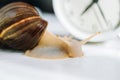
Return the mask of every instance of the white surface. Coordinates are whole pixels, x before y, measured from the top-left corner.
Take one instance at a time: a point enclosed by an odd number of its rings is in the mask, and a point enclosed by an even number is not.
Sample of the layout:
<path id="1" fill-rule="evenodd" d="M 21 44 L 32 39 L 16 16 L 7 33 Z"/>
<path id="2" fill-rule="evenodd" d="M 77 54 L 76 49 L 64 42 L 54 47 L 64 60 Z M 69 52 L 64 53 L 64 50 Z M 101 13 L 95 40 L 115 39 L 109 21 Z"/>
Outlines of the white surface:
<path id="1" fill-rule="evenodd" d="M 119 40 L 115 39 L 117 40 L 112 40 L 108 42 L 105 43 L 89 44 L 83 46 L 83 52 L 85 53 L 83 57 L 79 58 L 75 58 L 58 60 L 50 60 L 38 59 L 25 56 L 24 55 L 23 53 L 8 51 L 6 51 L 0 50 L 0 80 L 120 80 L 120 46 L 117 44 L 120 44 L 120 40 L 118 39 Z M 45 14 L 43 17 L 48 20 L 49 23 L 48 30 L 57 34 L 70 34 L 68 33 L 67 33 L 65 29 L 62 28 L 62 26 L 57 20 L 54 15 Z M 58 30 L 58 33 L 57 32 Z"/>
<path id="2" fill-rule="evenodd" d="M 37 59 L 24 56 L 22 53 L 10 52 L 5 51 L 1 52 L 0 53 L 0 80 L 57 80 L 55 79 L 60 80 L 120 80 L 120 75 L 119 77 L 120 71 L 120 55 L 118 51 L 116 50 L 103 50 L 105 49 L 98 47 L 100 48 L 96 50 L 96 48 L 94 47 L 90 48 L 90 46 L 84 46 L 84 48 L 85 56 L 84 56 L 80 58 L 75 58 L 59 60 L 51 60 Z"/>

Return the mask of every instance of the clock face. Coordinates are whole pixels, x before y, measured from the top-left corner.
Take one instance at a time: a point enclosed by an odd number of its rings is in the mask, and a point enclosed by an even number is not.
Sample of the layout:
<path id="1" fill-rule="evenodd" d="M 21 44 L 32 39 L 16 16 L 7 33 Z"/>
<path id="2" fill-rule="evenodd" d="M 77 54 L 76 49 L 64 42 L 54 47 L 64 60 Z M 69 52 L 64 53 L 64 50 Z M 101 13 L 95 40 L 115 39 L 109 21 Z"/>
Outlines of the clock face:
<path id="1" fill-rule="evenodd" d="M 56 3 L 54 4 L 60 6 L 59 8 L 55 8 L 56 15 L 57 14 L 59 14 L 57 15 L 64 18 L 64 19 L 60 21 L 65 21 L 62 23 L 69 24 L 69 26 L 73 26 L 73 29 L 77 29 L 75 30 L 86 34 L 92 34 L 96 32 L 100 32 L 104 33 L 112 31 L 118 29 L 120 25 L 120 0 L 54 0 L 54 2 L 56 1 L 57 3 L 57 1 L 60 3 L 56 4 Z M 60 14 L 62 14 L 62 16 L 58 15 Z M 56 7 L 55 5 L 54 7 Z M 78 34 L 77 32 L 76 34 Z"/>

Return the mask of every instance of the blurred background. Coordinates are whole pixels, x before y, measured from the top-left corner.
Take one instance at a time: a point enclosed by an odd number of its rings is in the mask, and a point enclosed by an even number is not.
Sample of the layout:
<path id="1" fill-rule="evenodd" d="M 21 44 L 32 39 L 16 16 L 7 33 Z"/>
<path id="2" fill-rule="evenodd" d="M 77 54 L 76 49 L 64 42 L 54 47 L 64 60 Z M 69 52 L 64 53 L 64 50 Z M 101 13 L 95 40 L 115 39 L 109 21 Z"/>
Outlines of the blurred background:
<path id="1" fill-rule="evenodd" d="M 9 3 L 17 1 L 21 1 L 26 2 L 38 7 L 44 12 L 54 13 L 53 12 L 52 0 L 0 0 L 0 7 L 1 7 Z"/>

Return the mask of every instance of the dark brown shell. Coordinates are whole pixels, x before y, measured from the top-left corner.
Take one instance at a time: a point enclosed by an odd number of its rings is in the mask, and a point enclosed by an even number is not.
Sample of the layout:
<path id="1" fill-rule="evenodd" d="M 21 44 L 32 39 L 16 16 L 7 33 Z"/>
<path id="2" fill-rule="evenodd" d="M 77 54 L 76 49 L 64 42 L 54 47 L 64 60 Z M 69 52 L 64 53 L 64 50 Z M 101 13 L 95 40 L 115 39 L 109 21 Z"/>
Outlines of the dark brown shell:
<path id="1" fill-rule="evenodd" d="M 20 2 L 13 2 L 15 3 L 11 3 L 0 9 L 0 44 L 1 42 L 0 46 L 5 47 L 9 47 L 15 49 L 22 50 L 26 50 L 34 48 L 38 43 L 40 39 L 46 28 L 47 24 L 47 22 L 45 20 L 41 19 L 36 9 L 32 6 L 26 3 Z"/>

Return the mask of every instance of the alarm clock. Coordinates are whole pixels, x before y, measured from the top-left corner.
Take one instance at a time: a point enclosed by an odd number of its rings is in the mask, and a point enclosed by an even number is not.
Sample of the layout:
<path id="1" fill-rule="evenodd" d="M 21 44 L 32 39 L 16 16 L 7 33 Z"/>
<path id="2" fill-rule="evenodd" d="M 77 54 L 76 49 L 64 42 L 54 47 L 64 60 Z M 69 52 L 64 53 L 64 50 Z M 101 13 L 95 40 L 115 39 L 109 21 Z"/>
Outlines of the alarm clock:
<path id="1" fill-rule="evenodd" d="M 74 36 L 79 39 L 85 39 L 86 37 L 91 35 L 97 32 L 101 32 L 102 33 L 89 41 L 93 42 L 97 42 L 106 41 L 115 38 L 120 32 L 120 0 L 53 0 L 53 6 L 55 14 L 58 18 L 60 21 L 69 32 Z"/>

